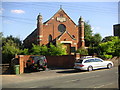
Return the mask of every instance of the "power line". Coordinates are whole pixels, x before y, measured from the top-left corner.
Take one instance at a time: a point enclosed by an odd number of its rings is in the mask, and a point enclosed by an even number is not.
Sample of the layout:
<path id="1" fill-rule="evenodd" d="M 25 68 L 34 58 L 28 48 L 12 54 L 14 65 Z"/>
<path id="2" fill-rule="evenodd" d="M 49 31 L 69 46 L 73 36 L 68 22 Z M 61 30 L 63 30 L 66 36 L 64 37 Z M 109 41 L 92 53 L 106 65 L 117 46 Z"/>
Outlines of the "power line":
<path id="1" fill-rule="evenodd" d="M 103 8 L 105 9 L 96 7 L 91 7 L 87 5 L 88 6 L 84 5 L 86 6 L 80 6 L 76 5 L 78 6 L 73 5 L 69 5 L 67 4 L 61 3 L 64 4 L 64 7 L 68 7 L 74 10 L 78 10 L 82 11 L 85 10 L 86 12 L 91 10 L 92 11 L 103 13 L 108 13 L 115 14 L 119 14 L 117 12 L 109 11 L 111 10 L 113 9 L 107 10 L 107 8 Z M 21 3 L 16 3 L 13 5 L 17 4 L 15 5 L 20 5 L 27 6 L 25 5 L 31 6 L 31 5 L 35 6 L 39 6 L 39 8 L 42 4 L 42 6 L 46 6 L 41 8 L 58 8 L 58 6 L 54 6 L 48 3 L 38 3 L 34 4 L 36 3 L 27 4 L 23 3 L 25 4 Z M 77 7 L 79 8 L 76 8 Z M 85 7 L 85 8 L 84 9 L 84 7 Z M 116 11 L 117 11 L 117 10 L 116 9 Z"/>
<path id="2" fill-rule="evenodd" d="M 30 21 L 35 21 L 33 19 L 25 18 L 16 17 L 6 16 L 0 16 L 0 17 L 4 18 L 8 18 L 17 19 Z"/>
<path id="3" fill-rule="evenodd" d="M 6 18 L 9 20 L 10 20 L 14 21 L 18 23 L 22 22 L 20 23 L 31 24 L 36 24 L 34 23 L 24 21 L 26 20 L 20 21 L 22 20 L 17 20 L 14 18 Z"/>

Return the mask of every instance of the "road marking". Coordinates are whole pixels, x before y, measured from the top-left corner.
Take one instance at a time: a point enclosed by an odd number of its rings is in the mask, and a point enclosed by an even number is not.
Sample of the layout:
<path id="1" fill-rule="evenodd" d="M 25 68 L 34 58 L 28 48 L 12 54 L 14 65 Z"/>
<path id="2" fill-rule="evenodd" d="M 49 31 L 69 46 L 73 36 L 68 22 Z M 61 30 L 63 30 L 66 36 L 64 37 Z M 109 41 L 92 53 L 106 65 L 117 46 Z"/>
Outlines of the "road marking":
<path id="1" fill-rule="evenodd" d="M 99 88 L 109 85 L 114 84 L 112 83 L 107 83 L 109 84 L 101 85 L 93 88 Z"/>

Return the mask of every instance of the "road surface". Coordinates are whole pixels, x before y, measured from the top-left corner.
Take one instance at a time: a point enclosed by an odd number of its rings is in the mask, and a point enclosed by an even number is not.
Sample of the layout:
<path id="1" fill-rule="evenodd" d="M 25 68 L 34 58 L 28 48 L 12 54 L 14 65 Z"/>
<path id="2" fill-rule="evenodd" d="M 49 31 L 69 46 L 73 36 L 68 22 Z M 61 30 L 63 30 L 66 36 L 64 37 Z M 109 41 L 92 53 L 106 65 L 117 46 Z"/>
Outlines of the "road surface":
<path id="1" fill-rule="evenodd" d="M 32 75 L 26 74 L 16 76 L 16 78 L 13 76 L 8 77 L 15 78 L 10 80 L 8 80 L 4 75 L 3 79 L 3 83 L 2 83 L 3 88 L 116 88 L 120 87 L 118 85 L 118 69 L 119 68 L 115 67 L 111 69 L 106 69 L 91 71 L 93 72 L 81 71 L 79 72 L 75 70 L 59 70 L 42 72 L 38 72 Z M 42 73 L 43 77 L 39 77 L 40 73 Z M 48 76 L 46 78 L 42 78 L 46 75 Z M 26 80 L 23 80 L 23 76 L 24 78 Z M 31 78 L 31 79 L 28 78 L 32 77 Z M 19 78 L 20 77 L 22 78 Z"/>

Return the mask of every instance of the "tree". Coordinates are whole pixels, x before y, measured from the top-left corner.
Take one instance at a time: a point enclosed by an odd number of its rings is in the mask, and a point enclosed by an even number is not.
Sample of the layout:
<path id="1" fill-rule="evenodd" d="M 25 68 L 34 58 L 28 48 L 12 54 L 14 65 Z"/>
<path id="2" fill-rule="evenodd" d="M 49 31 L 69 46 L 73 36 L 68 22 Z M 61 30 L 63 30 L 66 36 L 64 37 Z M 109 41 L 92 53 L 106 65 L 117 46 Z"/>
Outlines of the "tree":
<path id="1" fill-rule="evenodd" d="M 2 40 L 2 44 L 4 47 L 4 44 L 10 40 L 11 40 L 15 43 L 17 44 L 15 45 L 21 48 L 22 48 L 22 44 L 21 40 L 17 37 L 13 37 L 12 35 L 9 36 L 5 37 L 7 38 L 3 37 Z"/>
<path id="2" fill-rule="evenodd" d="M 100 34 L 98 33 L 94 34 L 91 38 L 90 45 L 93 47 L 98 46 L 101 41 L 102 38 Z"/>
<path id="3" fill-rule="evenodd" d="M 90 45 L 92 35 L 91 24 L 90 26 L 89 22 L 85 22 L 84 24 L 85 30 L 84 28 L 85 32 L 85 46 L 89 47 Z"/>
<path id="4" fill-rule="evenodd" d="M 23 49 L 22 51 L 22 43 L 20 39 L 16 37 L 13 37 L 12 35 L 5 37 L 4 38 L 2 33 L 0 33 L 0 38 L 2 41 L 2 45 L 1 43 L 2 49 L 2 62 L 5 63 L 10 63 L 11 59 L 15 57 L 15 55 L 20 54 L 24 54 L 22 55 L 29 54 L 28 51 L 28 49 Z"/>
<path id="5" fill-rule="evenodd" d="M 115 37 L 111 36 L 113 37 L 109 36 L 111 37 L 106 37 L 102 40 L 105 42 L 100 43 L 98 48 L 100 49 L 100 53 L 102 57 L 107 58 L 112 58 L 114 56 L 120 56 L 120 41 L 119 37 L 113 36 Z"/>
<path id="6" fill-rule="evenodd" d="M 1 31 L 0 33 L 0 49 L 1 51 L 2 43 L 3 33 Z"/>
<path id="7" fill-rule="evenodd" d="M 102 38 L 100 34 L 98 33 L 94 34 L 91 32 L 93 32 L 91 28 L 91 24 L 90 26 L 89 22 L 85 22 L 84 26 L 85 28 L 85 46 L 89 47 L 92 46 L 98 46 L 98 45 L 101 41 Z"/>
<path id="8" fill-rule="evenodd" d="M 102 41 L 102 42 L 106 42 L 111 41 L 117 38 L 115 37 L 117 36 L 106 36 L 108 37 L 104 37 Z"/>
<path id="9" fill-rule="evenodd" d="M 20 50 L 18 46 L 17 47 L 16 42 L 15 44 L 13 40 L 7 40 L 6 44 L 5 42 L 4 45 L 2 48 L 2 62 L 5 63 L 10 63 L 11 59 L 15 57 L 16 54 L 20 54 Z"/>
<path id="10" fill-rule="evenodd" d="M 88 55 L 88 50 L 82 47 L 82 48 L 79 49 L 75 52 L 78 53 L 81 55 Z"/>

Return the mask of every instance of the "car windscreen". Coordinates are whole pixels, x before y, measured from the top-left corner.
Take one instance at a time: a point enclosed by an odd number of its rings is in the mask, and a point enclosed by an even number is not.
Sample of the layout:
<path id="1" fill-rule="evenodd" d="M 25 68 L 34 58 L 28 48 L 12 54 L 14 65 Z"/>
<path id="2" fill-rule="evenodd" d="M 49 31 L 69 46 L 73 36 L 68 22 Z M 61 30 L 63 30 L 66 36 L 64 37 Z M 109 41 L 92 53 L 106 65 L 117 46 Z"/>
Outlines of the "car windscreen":
<path id="1" fill-rule="evenodd" d="M 76 60 L 76 63 L 82 63 L 84 61 L 82 60 L 78 59 L 80 60 Z"/>

